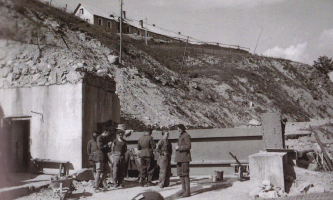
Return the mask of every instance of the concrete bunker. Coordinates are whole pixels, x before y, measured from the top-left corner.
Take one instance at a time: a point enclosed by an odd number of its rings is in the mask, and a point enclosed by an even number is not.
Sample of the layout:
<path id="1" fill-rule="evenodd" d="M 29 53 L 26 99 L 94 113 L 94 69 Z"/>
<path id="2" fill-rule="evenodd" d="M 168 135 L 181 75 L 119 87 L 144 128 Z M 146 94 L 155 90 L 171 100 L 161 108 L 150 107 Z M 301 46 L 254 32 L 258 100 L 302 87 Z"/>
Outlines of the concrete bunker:
<path id="1" fill-rule="evenodd" d="M 102 77 L 95 74 L 83 73 L 80 79 L 75 81 L 45 85 L 32 84 L 28 86 L 15 85 L 4 86 L 0 88 L 1 126 L 1 151 L 5 153 L 7 167 L 12 170 L 28 170 L 30 159 L 37 158 L 42 159 L 63 160 L 70 161 L 74 169 L 80 169 L 88 166 L 88 156 L 86 150 L 86 146 L 91 137 L 91 132 L 111 123 L 120 123 L 120 104 L 119 99 L 115 92 L 116 90 L 116 85 L 115 81 L 108 77 Z"/>

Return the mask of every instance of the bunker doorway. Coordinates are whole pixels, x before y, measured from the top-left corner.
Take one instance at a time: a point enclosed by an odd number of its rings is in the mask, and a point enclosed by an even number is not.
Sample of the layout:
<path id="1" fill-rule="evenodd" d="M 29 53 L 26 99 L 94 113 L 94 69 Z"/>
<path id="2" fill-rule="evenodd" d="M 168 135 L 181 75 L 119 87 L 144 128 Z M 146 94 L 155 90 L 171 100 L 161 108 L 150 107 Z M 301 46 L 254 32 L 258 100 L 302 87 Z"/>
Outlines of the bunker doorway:
<path id="1" fill-rule="evenodd" d="M 29 164 L 31 158 L 30 147 L 31 143 L 30 136 L 30 118 L 12 117 L 10 118 L 6 118 L 5 123 L 7 123 L 8 129 L 7 127 L 8 141 L 8 147 L 9 167 L 10 171 L 23 171 L 28 170 Z"/>

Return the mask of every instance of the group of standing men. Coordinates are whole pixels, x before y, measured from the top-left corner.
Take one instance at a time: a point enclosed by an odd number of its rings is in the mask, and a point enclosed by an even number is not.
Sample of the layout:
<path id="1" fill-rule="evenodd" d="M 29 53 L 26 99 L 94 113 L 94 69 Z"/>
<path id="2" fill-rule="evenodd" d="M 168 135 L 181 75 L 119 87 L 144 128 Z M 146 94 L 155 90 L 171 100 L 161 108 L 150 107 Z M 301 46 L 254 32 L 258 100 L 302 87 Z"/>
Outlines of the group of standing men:
<path id="1" fill-rule="evenodd" d="M 124 178 L 126 171 L 126 161 L 125 157 L 127 150 L 127 144 L 124 138 L 125 134 L 127 136 L 132 132 L 125 132 L 124 126 L 118 126 L 116 132 L 116 138 L 112 137 L 111 131 L 107 130 L 100 135 L 98 135 L 98 131 L 93 131 L 93 139 L 88 142 L 87 148 L 87 152 L 89 156 L 90 167 L 92 168 L 94 173 L 95 183 L 94 187 L 96 192 L 107 189 L 108 187 L 106 180 L 107 175 L 109 174 L 110 182 L 114 184 L 115 187 L 119 188 L 123 188 L 122 182 Z"/>
<path id="2" fill-rule="evenodd" d="M 110 131 L 105 131 L 98 137 L 97 132 L 93 132 L 93 139 L 89 142 L 87 147 L 89 156 L 90 164 L 94 171 L 95 181 L 94 187 L 96 192 L 100 190 L 107 189 L 106 177 L 109 172 L 110 176 L 116 188 L 124 188 L 122 183 L 127 169 L 125 156 L 127 151 L 127 143 L 123 136 L 128 136 L 128 135 L 124 128 L 117 129 L 116 137 L 112 142 L 108 142 L 108 138 L 110 135 Z M 152 182 L 154 171 L 154 151 L 159 152 L 159 158 L 158 163 L 160 167 L 159 182 L 159 186 L 161 188 L 170 186 L 171 168 L 171 156 L 173 152 L 172 146 L 169 140 L 169 131 L 162 131 L 162 138 L 156 145 L 152 136 L 151 137 L 153 129 L 149 128 L 145 133 L 138 141 L 137 147 L 140 166 L 138 168 L 140 173 L 139 178 L 139 183 L 141 187 L 154 185 Z M 191 147 L 191 136 L 186 132 L 186 128 L 183 124 L 179 124 L 177 127 L 179 134 L 178 142 L 174 149 L 175 151 L 175 161 L 177 164 L 177 174 L 180 178 L 182 189 L 177 195 L 182 197 L 186 197 L 190 196 L 189 162 L 191 161 L 191 155 L 190 151 Z M 146 178 L 147 180 L 145 185 Z"/>

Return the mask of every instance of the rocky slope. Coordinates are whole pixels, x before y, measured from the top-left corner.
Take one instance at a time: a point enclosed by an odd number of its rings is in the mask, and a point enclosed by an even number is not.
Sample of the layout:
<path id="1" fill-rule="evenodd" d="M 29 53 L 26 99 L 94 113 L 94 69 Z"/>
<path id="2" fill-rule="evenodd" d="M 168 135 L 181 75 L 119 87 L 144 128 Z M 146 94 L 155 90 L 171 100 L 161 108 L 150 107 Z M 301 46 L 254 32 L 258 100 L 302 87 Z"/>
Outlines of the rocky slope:
<path id="1" fill-rule="evenodd" d="M 150 40 L 149 46 L 143 46 L 144 42 L 134 37 L 124 35 L 124 61 L 121 65 L 116 63 L 119 36 L 106 33 L 102 30 L 58 9 L 48 7 L 40 2 L 21 0 L 19 1 L 1 1 L 0 11 L 1 15 L 0 32 L 1 43 L 0 60 L 0 88 L 17 87 L 30 87 L 36 85 L 46 85 L 72 83 L 79 81 L 85 73 L 94 73 L 105 77 L 114 79 L 117 83 L 117 92 L 121 101 L 121 110 L 122 120 L 134 129 L 140 129 L 140 126 L 151 124 L 170 127 L 180 123 L 193 127 L 232 127 L 245 125 L 252 119 L 260 120 L 260 113 L 265 112 L 279 112 L 290 121 L 304 121 L 314 118 L 333 117 L 333 84 L 327 75 L 322 74 L 309 65 L 283 60 L 258 56 L 234 50 L 206 46 L 190 45 L 186 53 L 184 65 L 182 70 L 183 43 L 173 44 L 161 41 Z"/>

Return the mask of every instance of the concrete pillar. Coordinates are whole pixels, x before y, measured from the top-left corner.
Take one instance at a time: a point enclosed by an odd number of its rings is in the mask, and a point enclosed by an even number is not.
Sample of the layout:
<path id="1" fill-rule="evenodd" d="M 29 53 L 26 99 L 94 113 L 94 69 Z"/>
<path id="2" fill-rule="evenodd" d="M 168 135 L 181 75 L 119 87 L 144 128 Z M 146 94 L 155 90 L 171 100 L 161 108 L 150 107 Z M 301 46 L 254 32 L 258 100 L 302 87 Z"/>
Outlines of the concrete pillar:
<path id="1" fill-rule="evenodd" d="M 254 184 L 257 185 L 261 184 L 263 180 L 269 180 L 274 187 L 279 187 L 284 190 L 285 190 L 284 174 L 284 167 L 287 163 L 287 153 L 283 152 L 261 152 L 249 156 L 250 177 L 250 181 Z"/>

